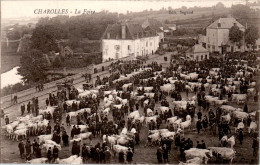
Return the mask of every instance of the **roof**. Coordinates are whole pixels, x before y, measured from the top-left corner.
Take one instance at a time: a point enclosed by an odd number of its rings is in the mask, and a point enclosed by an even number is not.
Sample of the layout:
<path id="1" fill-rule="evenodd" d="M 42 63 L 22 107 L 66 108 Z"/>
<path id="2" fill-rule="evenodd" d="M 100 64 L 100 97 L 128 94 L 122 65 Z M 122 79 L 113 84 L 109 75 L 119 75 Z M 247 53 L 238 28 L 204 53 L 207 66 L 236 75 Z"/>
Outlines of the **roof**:
<path id="1" fill-rule="evenodd" d="M 142 24 L 142 27 L 145 28 L 149 26 L 150 27 L 158 32 L 164 32 L 162 31 L 168 29 L 168 26 L 167 26 L 161 22 L 157 20 L 152 18 L 150 18 L 146 19 Z M 161 29 L 162 28 L 164 29 Z"/>
<path id="2" fill-rule="evenodd" d="M 137 23 L 117 23 L 113 24 L 109 24 L 106 30 L 103 35 L 102 39 L 117 39 L 122 39 L 122 27 L 125 26 L 126 28 L 126 34 L 125 39 L 135 39 L 139 38 L 152 36 L 156 36 L 156 33 L 153 31 L 149 29 L 143 29 L 141 25 Z M 108 33 L 111 36 L 108 38 Z"/>
<path id="3" fill-rule="evenodd" d="M 216 28 L 229 29 L 234 25 L 235 22 L 236 24 L 239 28 L 244 28 L 244 26 L 237 21 L 236 20 L 235 18 L 231 17 L 227 18 L 220 18 L 208 26 L 207 28 L 211 28 L 212 29 Z M 218 27 L 218 23 L 221 23 L 221 27 Z"/>
<path id="4" fill-rule="evenodd" d="M 195 53 L 199 53 L 210 52 L 202 46 L 203 45 L 197 44 L 195 45 L 190 49 L 186 52 Z"/>

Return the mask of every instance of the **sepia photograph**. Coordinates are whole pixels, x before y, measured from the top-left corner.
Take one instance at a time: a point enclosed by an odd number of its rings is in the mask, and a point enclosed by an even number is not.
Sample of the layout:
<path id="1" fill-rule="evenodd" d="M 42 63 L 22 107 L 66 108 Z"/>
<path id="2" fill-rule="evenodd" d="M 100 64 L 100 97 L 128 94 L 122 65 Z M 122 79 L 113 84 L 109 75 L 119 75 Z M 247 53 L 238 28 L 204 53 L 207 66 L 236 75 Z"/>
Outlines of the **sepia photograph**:
<path id="1" fill-rule="evenodd" d="M 71 1 L 65 0 L 1 0 L 1 84 L 1 99 L 0 164 L 164 164 L 185 165 L 232 164 L 259 165 L 259 123 L 260 101 L 259 97 L 260 77 L 260 0 L 100 0 Z"/>

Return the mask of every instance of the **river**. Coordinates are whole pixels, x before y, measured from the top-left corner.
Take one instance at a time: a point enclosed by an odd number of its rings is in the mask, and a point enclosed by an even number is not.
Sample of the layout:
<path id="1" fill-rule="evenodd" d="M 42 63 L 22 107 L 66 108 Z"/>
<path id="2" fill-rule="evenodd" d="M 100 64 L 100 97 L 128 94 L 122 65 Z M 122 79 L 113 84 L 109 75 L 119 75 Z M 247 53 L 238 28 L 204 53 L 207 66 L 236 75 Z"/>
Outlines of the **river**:
<path id="1" fill-rule="evenodd" d="M 18 75 L 18 71 L 16 70 L 20 67 L 18 66 L 17 66 L 12 69 L 6 72 L 1 74 L 1 89 L 9 85 L 13 85 L 17 83 L 22 82 L 22 76 Z"/>

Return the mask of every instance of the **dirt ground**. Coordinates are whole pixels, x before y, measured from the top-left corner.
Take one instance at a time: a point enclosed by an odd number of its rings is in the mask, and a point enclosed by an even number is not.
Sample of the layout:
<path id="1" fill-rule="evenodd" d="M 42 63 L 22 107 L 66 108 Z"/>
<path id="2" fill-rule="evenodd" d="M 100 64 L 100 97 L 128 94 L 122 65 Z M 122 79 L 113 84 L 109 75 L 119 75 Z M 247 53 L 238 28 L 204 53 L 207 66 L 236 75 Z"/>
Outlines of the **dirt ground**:
<path id="1" fill-rule="evenodd" d="M 148 133 L 148 129 L 144 125 L 140 132 L 140 145 L 135 145 L 135 150 L 133 160 L 133 164 L 157 164 L 156 151 L 159 146 L 148 147 L 145 146 L 147 138 Z M 234 147 L 236 152 L 236 156 L 232 164 L 258 164 L 258 158 L 253 156 L 252 142 L 252 138 L 246 132 L 244 135 L 244 140 L 242 145 L 240 145 L 238 140 L 236 137 L 236 143 Z M 4 134 L 5 131 L 2 128 L 1 137 L 1 163 L 23 163 L 26 161 L 19 158 L 18 142 L 8 139 Z M 196 146 L 196 141 L 204 140 L 207 147 L 219 146 L 218 135 L 212 135 L 210 129 L 202 130 L 200 134 L 198 135 L 195 128 L 195 122 L 192 123 L 192 128 L 184 131 L 184 138 L 190 138 L 193 142 L 195 148 Z M 174 142 L 171 151 L 169 155 L 169 164 L 178 164 L 180 159 L 179 156 L 180 154 L 178 149 L 174 147 Z M 71 154 L 71 145 L 68 147 L 63 147 L 62 145 L 62 150 L 59 155 L 60 158 L 68 158 Z M 14 106 L 9 109 L 9 115 L 11 115 L 11 120 L 20 115 L 20 111 L 19 106 Z M 248 103 L 249 112 L 254 111 L 258 109 L 258 104 L 252 101 L 252 97 Z M 94 145 L 98 142 L 102 142 L 101 137 L 97 137 L 92 140 L 92 145 Z M 170 104 L 170 106 L 173 110 L 172 100 L 168 95 L 167 99 Z M 111 163 L 118 163 L 118 157 L 112 159 Z M 228 104 L 237 107 L 243 108 L 243 105 L 237 105 L 233 103 Z M 186 93 L 182 93 L 182 99 L 187 100 Z M 235 135 L 234 127 L 231 125 L 231 132 Z M 42 156 L 46 158 L 46 151 L 42 151 Z M 39 105 L 44 106 L 44 100 L 41 100 Z M 161 124 L 161 128 L 166 128 L 165 123 Z M 66 127 L 67 131 L 70 135 L 70 127 Z M 216 106 L 211 106 L 215 113 Z M 190 92 L 189 98 L 195 94 L 191 93 Z M 141 114 L 143 114 L 143 108 L 140 109 Z M 31 141 L 37 137 L 30 137 Z M 90 141 L 83 141 L 89 145 Z M 65 114 L 62 122 L 65 123 Z M 76 123 L 75 118 L 71 123 Z M 2 119 L 1 123 L 2 127 L 4 125 Z M 157 103 L 155 109 L 160 105 Z M 88 161 L 88 163 L 94 163 L 96 162 Z M 204 115 L 208 112 L 203 111 Z M 163 61 L 160 59 L 156 61 Z M 197 107 L 196 112 L 197 114 L 198 109 Z"/>

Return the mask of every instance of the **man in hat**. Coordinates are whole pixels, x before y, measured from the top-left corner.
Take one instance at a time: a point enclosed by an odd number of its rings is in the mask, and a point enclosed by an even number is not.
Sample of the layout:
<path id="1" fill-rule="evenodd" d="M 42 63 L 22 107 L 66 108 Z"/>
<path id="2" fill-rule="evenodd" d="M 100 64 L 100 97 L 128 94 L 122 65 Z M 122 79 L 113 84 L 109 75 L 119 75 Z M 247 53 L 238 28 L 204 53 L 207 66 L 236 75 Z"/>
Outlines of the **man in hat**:
<path id="1" fill-rule="evenodd" d="M 50 146 L 47 152 L 47 154 L 48 162 L 51 163 L 52 157 L 52 153 L 51 148 Z"/>

